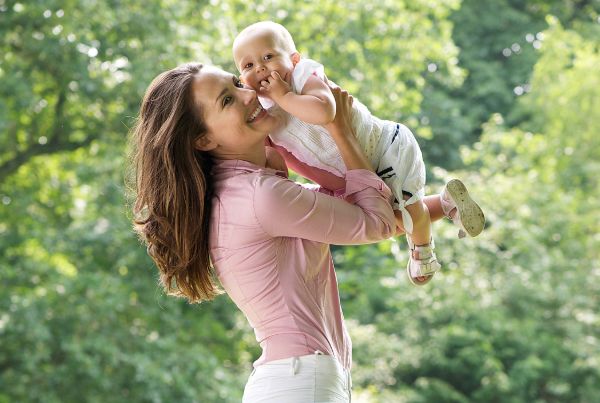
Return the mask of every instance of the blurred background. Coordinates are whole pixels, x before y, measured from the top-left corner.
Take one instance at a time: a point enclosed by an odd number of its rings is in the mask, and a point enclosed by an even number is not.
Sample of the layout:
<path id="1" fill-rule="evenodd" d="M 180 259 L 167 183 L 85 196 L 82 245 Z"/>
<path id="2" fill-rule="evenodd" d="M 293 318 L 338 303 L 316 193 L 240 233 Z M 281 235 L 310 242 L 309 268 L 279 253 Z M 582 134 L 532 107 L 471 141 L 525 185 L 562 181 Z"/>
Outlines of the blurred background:
<path id="1" fill-rule="evenodd" d="M 406 123 L 417 135 L 428 165 L 428 192 L 438 192 L 446 179 L 460 176 L 483 206 L 489 223 L 479 238 L 459 240 L 448 222 L 434 224 L 438 256 L 445 268 L 427 287 L 412 287 L 404 275 L 407 256 L 404 239 L 359 247 L 333 247 L 344 312 L 354 345 L 354 401 L 365 402 L 600 402 L 600 1 L 596 0 L 346 0 L 300 1 L 76 0 L 0 1 L 0 402 L 237 402 L 259 351 L 250 327 L 226 295 L 196 306 L 162 294 L 156 269 L 132 231 L 124 183 L 128 137 L 146 87 L 158 73 L 192 59 L 234 70 L 229 46 L 238 31 L 256 20 L 272 19 L 287 26 L 303 55 L 323 62 L 329 77 L 351 92 L 380 117 Z"/>

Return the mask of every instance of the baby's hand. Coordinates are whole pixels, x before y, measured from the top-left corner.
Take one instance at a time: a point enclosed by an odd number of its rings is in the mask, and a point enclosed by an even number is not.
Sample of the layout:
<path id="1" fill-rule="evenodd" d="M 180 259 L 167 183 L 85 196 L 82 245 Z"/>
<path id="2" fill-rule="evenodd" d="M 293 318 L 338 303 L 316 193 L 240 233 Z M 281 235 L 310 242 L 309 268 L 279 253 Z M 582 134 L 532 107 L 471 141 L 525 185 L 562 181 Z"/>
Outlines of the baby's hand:
<path id="1" fill-rule="evenodd" d="M 289 92 L 291 92 L 291 86 L 285 82 L 276 71 L 273 71 L 270 76 L 261 82 L 259 91 L 260 95 L 270 98 L 275 102 L 283 96 Z"/>

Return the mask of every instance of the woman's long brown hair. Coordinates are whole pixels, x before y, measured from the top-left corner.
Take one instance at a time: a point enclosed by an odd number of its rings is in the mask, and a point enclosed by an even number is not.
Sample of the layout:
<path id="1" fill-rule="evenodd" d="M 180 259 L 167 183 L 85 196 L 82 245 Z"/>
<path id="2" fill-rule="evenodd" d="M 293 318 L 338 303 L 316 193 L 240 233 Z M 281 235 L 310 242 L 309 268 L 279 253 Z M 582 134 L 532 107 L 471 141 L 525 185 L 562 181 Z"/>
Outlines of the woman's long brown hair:
<path id="1" fill-rule="evenodd" d="M 189 63 L 160 74 L 151 83 L 143 99 L 139 116 L 131 137 L 132 156 L 131 160 L 133 172 L 130 176 L 135 194 L 133 227 L 147 246 L 148 252 L 158 267 L 162 286 L 167 294 L 184 297 L 191 303 L 212 299 L 221 292 L 215 283 L 209 255 L 209 228 L 211 197 L 211 187 L 210 170 L 212 165 L 210 156 L 194 148 L 195 140 L 206 133 L 199 105 L 194 101 L 192 90 L 193 77 L 201 71 L 203 64 Z"/>

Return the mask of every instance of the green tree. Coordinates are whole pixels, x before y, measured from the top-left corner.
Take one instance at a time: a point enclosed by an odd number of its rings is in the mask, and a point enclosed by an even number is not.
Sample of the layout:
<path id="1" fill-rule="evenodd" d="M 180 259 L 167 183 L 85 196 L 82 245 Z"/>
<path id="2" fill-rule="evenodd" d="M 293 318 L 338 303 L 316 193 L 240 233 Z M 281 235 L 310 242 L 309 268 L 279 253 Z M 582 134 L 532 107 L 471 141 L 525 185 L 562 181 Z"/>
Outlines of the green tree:
<path id="1" fill-rule="evenodd" d="M 250 359 L 235 310 L 225 298 L 215 303 L 210 310 L 194 310 L 178 301 L 160 299 L 154 267 L 130 229 L 123 194 L 124 152 L 127 132 L 146 86 L 156 73 L 173 65 L 175 59 L 189 59 L 189 46 L 172 46 L 180 36 L 175 27 L 180 17 L 176 3 L 166 1 L 128 2 L 126 6 L 116 2 L 63 1 L 62 2 L 0 2 L 0 205 L 0 273 L 3 285 L 0 300 L 0 401 L 144 401 L 195 401 L 200 391 L 210 401 L 239 398 Z"/>
<path id="2" fill-rule="evenodd" d="M 576 30 L 585 37 L 595 41 L 600 35 L 600 27 L 597 22 L 600 15 L 600 0 L 536 1 L 512 0 L 490 1 L 463 0 L 459 8 L 449 16 L 453 24 L 452 39 L 460 51 L 458 58 L 451 61 L 465 71 L 466 77 L 462 85 L 458 86 L 435 74 L 429 76 L 423 94 L 424 99 L 421 113 L 418 117 L 421 123 L 431 127 L 432 139 L 424 142 L 424 152 L 428 160 L 447 169 L 454 169 L 462 166 L 458 149 L 461 144 L 472 144 L 478 140 L 482 132 L 482 126 L 494 112 L 504 116 L 508 125 L 512 127 L 527 119 L 518 106 L 517 99 L 531 90 L 530 78 L 544 42 L 544 31 L 547 27 L 546 15 L 553 14 L 564 24 Z"/>
<path id="3" fill-rule="evenodd" d="M 375 278 L 355 291 L 368 293 L 369 297 L 362 297 L 363 305 L 379 307 L 371 320 L 353 327 L 355 348 L 366 354 L 355 354 L 355 378 L 360 393 L 374 401 L 524 402 L 534 401 L 595 402 L 600 396 L 600 374 L 598 345 L 600 317 L 597 312 L 599 289 L 597 280 L 599 243 L 597 218 L 600 206 L 594 194 L 598 189 L 600 141 L 596 135 L 600 127 L 592 112 L 600 110 L 599 73 L 594 67 L 600 62 L 598 44 L 571 30 L 566 30 L 552 16 L 531 81 L 532 89 L 518 104 L 532 119 L 515 128 L 508 127 L 501 115 L 494 115 L 485 126 L 482 139 L 464 153 L 466 170 L 459 173 L 471 186 L 486 208 L 489 225 L 485 233 L 475 241 L 449 239 L 456 231 L 446 226 L 436 229 L 439 256 L 446 269 L 427 289 L 410 290 L 384 267 L 385 277 Z M 381 285 L 389 287 L 382 299 Z"/>
<path id="4" fill-rule="evenodd" d="M 267 18 L 283 22 L 294 35 L 301 52 L 325 63 L 328 75 L 355 94 L 380 117 L 404 121 L 420 135 L 429 165 L 465 165 L 459 172 L 486 209 L 489 226 L 477 240 L 456 240 L 449 224 L 434 227 L 439 256 L 445 268 L 428 287 L 414 288 L 404 279 L 405 247 L 402 241 L 350 248 L 334 248 L 342 301 L 354 343 L 355 394 L 367 401 L 600 402 L 598 286 L 598 187 L 600 146 L 597 139 L 599 100 L 598 1 L 505 1 L 492 3 L 445 1 L 324 2 L 319 3 L 271 1 L 253 5 L 243 1 L 201 2 L 162 0 L 118 2 L 69 1 L 23 2 L 0 0 L 0 277 L 0 401 L 61 401 L 238 401 L 258 347 L 246 321 L 225 295 L 199 307 L 162 295 L 153 264 L 131 230 L 123 185 L 126 139 L 145 87 L 158 72 L 192 59 L 218 64 L 233 71 L 229 47 L 236 33 L 248 23 Z M 458 162 L 452 155 L 458 144 L 475 141 Z M 499 56 L 518 39 L 522 53 Z M 542 41 L 535 53 L 526 33 Z M 514 85 L 530 85 L 517 97 Z M 434 168 L 439 179 L 452 174 Z"/>
<path id="5" fill-rule="evenodd" d="M 324 60 L 333 77 L 379 108 L 378 112 L 396 119 L 398 111 L 417 110 L 425 60 L 430 57 L 445 63 L 442 46 L 453 50 L 445 17 L 455 1 L 419 2 L 422 10 L 405 2 L 391 2 L 372 15 L 371 7 L 355 0 L 343 7 L 333 2 L 323 2 L 324 11 L 309 3 L 272 2 L 256 9 L 241 1 L 203 3 L 165 0 L 118 2 L 68 1 L 36 2 L 0 1 L 0 226 L 0 274 L 4 288 L 0 292 L 0 401 L 177 401 L 239 401 L 253 359 L 258 356 L 258 348 L 247 322 L 225 296 L 205 305 L 193 306 L 161 295 L 153 265 L 131 230 L 123 187 L 127 130 L 132 124 L 145 88 L 156 74 L 179 63 L 193 59 L 233 69 L 229 50 L 234 34 L 246 24 L 261 18 L 282 19 L 297 36 L 302 51 Z M 387 104 L 386 80 L 394 80 L 395 90 L 408 93 L 406 101 Z M 364 73 L 374 86 L 352 76 L 356 64 L 379 57 L 386 63 L 366 63 Z M 407 51 L 407 61 L 399 64 L 389 53 Z M 347 21 L 339 32 L 327 20 Z M 402 13 L 402 25 L 395 25 L 392 13 Z M 316 25 L 305 24 L 305 18 L 314 14 Z M 403 43 L 388 40 L 393 35 L 402 35 Z M 421 44 L 428 50 L 415 52 Z M 387 66 L 396 63 L 392 72 Z"/>

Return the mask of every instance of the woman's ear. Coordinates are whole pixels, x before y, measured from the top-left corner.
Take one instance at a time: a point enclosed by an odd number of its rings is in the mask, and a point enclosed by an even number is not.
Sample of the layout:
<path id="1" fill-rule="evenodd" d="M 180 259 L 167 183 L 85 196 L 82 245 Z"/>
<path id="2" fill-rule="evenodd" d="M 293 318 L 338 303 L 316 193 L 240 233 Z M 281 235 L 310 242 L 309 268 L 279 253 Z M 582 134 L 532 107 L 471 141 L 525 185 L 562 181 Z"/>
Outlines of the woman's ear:
<path id="1" fill-rule="evenodd" d="M 292 52 L 291 59 L 294 67 L 300 61 L 301 57 L 301 56 L 298 52 L 294 52 L 293 54 Z"/>
<path id="2" fill-rule="evenodd" d="M 210 151 L 215 149 L 218 145 L 217 143 L 210 139 L 208 135 L 202 135 L 195 140 L 194 143 L 195 148 L 201 151 L 206 151 L 204 152 Z"/>

